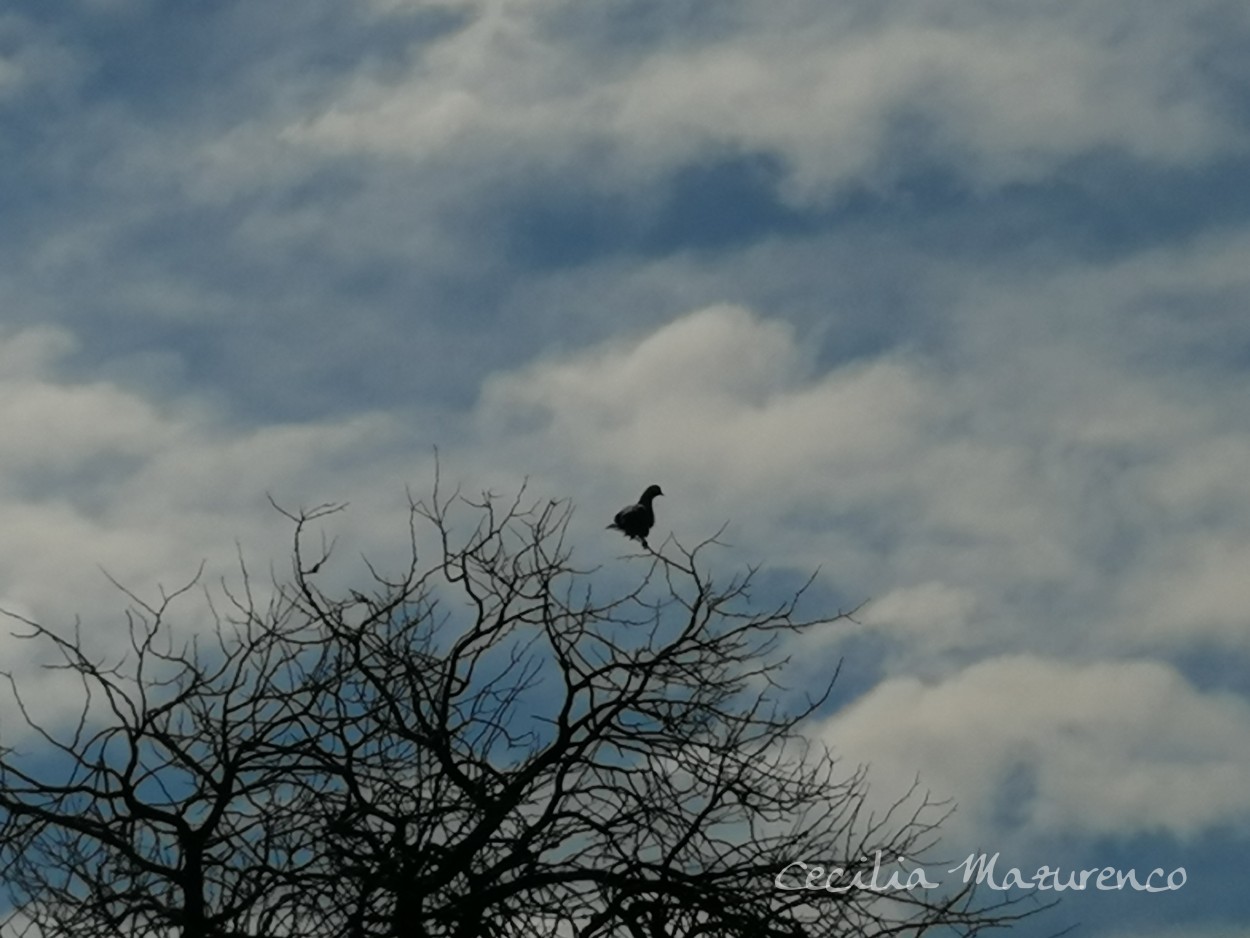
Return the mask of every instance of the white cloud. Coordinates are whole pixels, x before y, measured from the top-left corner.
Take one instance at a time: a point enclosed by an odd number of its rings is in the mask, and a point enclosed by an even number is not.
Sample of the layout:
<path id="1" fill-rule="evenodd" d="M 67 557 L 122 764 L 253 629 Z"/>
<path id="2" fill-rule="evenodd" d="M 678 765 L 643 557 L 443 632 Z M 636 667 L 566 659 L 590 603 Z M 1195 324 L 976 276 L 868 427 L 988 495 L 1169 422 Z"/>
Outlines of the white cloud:
<path id="1" fill-rule="evenodd" d="M 552 440 L 596 464 L 639 470 L 647 466 L 697 479 L 711 466 L 717 467 L 717 484 L 736 496 L 769 483 L 775 496 L 825 490 L 868 469 L 880 468 L 909 442 L 909 433 L 928 417 L 941 417 L 941 406 L 913 367 L 885 360 L 814 379 L 810 360 L 787 325 L 725 304 L 696 311 L 627 346 L 619 341 L 560 362 L 541 362 L 512 373 L 495 376 L 484 387 L 481 406 L 485 432 L 541 425 Z"/>
<path id="2" fill-rule="evenodd" d="M 1231 648 L 1246 649 L 1250 642 L 1247 624 L 1250 613 L 1250 532 L 1241 529 L 1233 531 L 1196 531 L 1168 540 L 1167 549 L 1151 551 L 1146 561 L 1127 578 L 1120 592 L 1124 613 L 1117 623 L 1117 635 L 1131 645 L 1181 648 L 1202 639 Z"/>
<path id="3" fill-rule="evenodd" d="M 950 585 L 939 581 L 929 581 L 913 586 L 899 587 L 872 601 L 859 615 L 859 620 L 868 626 L 900 637 L 909 643 L 921 642 L 927 648 L 958 647 L 969 640 L 970 624 L 977 615 L 977 598 L 969 588 Z"/>
<path id="4" fill-rule="evenodd" d="M 672 532 L 689 545 L 731 521 L 727 540 L 745 545 L 746 559 L 810 568 L 823 564 L 858 589 L 873 589 L 879 581 L 882 553 L 918 508 L 914 461 L 945 424 L 945 404 L 915 363 L 883 359 L 816 376 L 808 353 L 789 327 L 729 305 L 692 312 L 632 344 L 617 342 L 563 360 L 542 362 L 494 378 L 485 384 L 477 416 L 477 436 L 503 464 L 539 467 L 553 483 L 596 505 L 616 507 L 622 495 L 654 479 L 666 488 L 656 532 Z"/>
<path id="5" fill-rule="evenodd" d="M 267 426 L 239 432 L 184 399 L 156 403 L 108 382 L 78 383 L 59 375 L 59 359 L 74 348 L 69 334 L 37 328 L 0 338 L 0 361 L 21 363 L 3 378 L 0 434 L 6 441 L 6 461 L 0 469 L 0 525 L 7 534 L 0 544 L 0 604 L 51 624 L 66 624 L 78 614 L 93 616 L 94 634 L 119 624 L 114 614 L 127 604 L 99 571 L 100 566 L 142 596 L 186 581 L 206 559 L 209 581 L 236 568 L 235 542 L 265 578 L 271 560 L 283 571 L 290 531 L 266 501 L 269 494 L 290 509 L 353 498 L 356 510 L 336 520 L 350 551 L 404 538 L 405 526 L 382 523 L 403 500 L 403 483 L 410 478 L 425 483 L 429 453 L 403 465 L 398 423 L 381 415 L 362 413 L 337 421 Z"/>
<path id="6" fill-rule="evenodd" d="M 822 568 L 856 599 L 877 597 L 865 620 L 908 640 L 903 651 L 912 661 L 933 663 L 939 653 L 1028 647 L 1048 654 L 1083 646 L 1109 650 L 1207 638 L 1244 646 L 1244 587 L 1237 571 L 1250 536 L 1250 515 L 1242 508 L 1250 465 L 1246 432 L 1229 427 L 1217 449 L 1228 460 L 1219 470 L 1200 469 L 1212 428 L 1236 412 L 1174 392 L 1165 375 L 1148 375 L 1118 346 L 1104 341 L 1105 315 L 1032 341 L 1052 308 L 1061 322 L 1074 289 L 1069 277 L 1051 276 L 1052 283 L 1022 290 L 1018 281 L 972 294 L 956 337 L 957 368 L 939 367 L 920 354 L 894 354 L 818 372 L 807 340 L 789 326 L 724 304 L 695 311 L 650 334 L 497 375 L 484 386 L 477 416 L 477 437 L 508 464 L 539 467 L 576 491 L 589 471 L 599 478 L 595 499 L 657 478 L 669 493 L 658 524 L 686 538 L 731 519 L 731 533 L 775 564 Z M 1081 275 L 1085 297 L 1121 294 L 1109 308 L 1141 306 L 1144 290 L 1124 290 L 1131 267 Z M 937 603 L 929 629 L 916 618 L 918 596 Z M 1168 283 L 1191 276 L 1184 266 Z"/>
<path id="7" fill-rule="evenodd" d="M 1045 555 L 1041 510 L 1024 496 L 1030 481 L 1010 447 L 988 448 L 947 437 L 960 405 L 915 360 L 886 358 L 816 375 L 806 347 L 789 327 L 736 307 L 720 306 L 697 311 L 630 345 L 618 342 L 561 361 L 541 362 L 487 382 L 480 406 L 480 437 L 518 449 L 511 461 L 528 464 L 542 452 L 621 479 L 655 475 L 674 493 L 664 513 L 676 520 L 692 499 L 677 493 L 698 493 L 699 517 L 686 520 L 712 529 L 727 517 L 753 544 L 768 544 L 770 562 L 821 565 L 871 591 L 890 576 L 883 565 L 905 562 L 907 551 L 938 541 L 953 555 L 968 549 L 984 554 L 1018 545 L 1031 560 Z"/>
<path id="8" fill-rule="evenodd" d="M 873 783 L 885 799 L 920 773 L 922 784 L 938 796 L 956 799 L 959 809 L 949 829 L 954 838 L 988 838 L 998 833 L 1043 836 L 1154 833 L 1191 837 L 1211 829 L 1250 822 L 1250 799 L 1243 782 L 1250 772 L 1250 703 L 1231 693 L 1201 693 L 1164 664 L 1148 660 L 1078 663 L 1024 656 L 987 659 L 931 685 L 909 676 L 887 680 L 820 728 L 819 735 L 849 761 L 871 763 Z"/>
<path id="9" fill-rule="evenodd" d="M 1246 139 L 1230 125 L 1201 65 L 1209 20 L 1231 19 L 1230 28 L 1246 28 L 1242 19 L 1214 0 L 1200 5 L 1210 17 L 1160 4 L 1128 11 L 1090 2 L 1045 11 L 957 0 L 891 6 L 888 18 L 864 4 L 775 3 L 762 8 L 739 5 L 723 15 L 720 31 L 684 33 L 676 23 L 653 48 L 613 47 L 610 35 L 549 27 L 569 17 L 559 1 L 477 4 L 471 22 L 418 56 L 407 79 L 391 85 L 360 79 L 326 110 L 288 128 L 285 136 L 337 149 L 366 150 L 475 164 L 506 152 L 510 169 L 519 161 L 557 167 L 577 157 L 604 161 L 605 174 L 624 188 L 658 171 L 722 150 L 759 150 L 780 155 L 788 170 L 787 192 L 795 201 L 821 196 L 849 181 L 882 183 L 918 150 L 958 170 L 976 186 L 1041 178 L 1078 154 L 1113 148 L 1154 164 L 1186 164 L 1245 147 Z"/>

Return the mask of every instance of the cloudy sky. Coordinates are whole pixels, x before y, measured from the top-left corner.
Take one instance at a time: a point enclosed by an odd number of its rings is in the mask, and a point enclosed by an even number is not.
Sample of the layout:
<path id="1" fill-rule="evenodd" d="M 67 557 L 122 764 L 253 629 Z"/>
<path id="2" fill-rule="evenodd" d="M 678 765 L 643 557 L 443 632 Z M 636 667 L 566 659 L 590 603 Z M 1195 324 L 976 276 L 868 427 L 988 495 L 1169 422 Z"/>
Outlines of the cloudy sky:
<path id="1" fill-rule="evenodd" d="M 429 487 L 435 445 L 445 474 L 469 484 L 573 498 L 579 551 L 609 561 L 622 551 L 602 523 L 653 480 L 666 488 L 656 532 L 692 543 L 729 521 L 724 569 L 760 562 L 779 584 L 817 567 L 830 604 L 871 603 L 803 657 L 813 681 L 845 658 L 842 706 L 812 728 L 853 762 L 870 761 L 879 792 L 921 783 L 958 804 L 944 847 L 1000 851 L 1009 865 L 1187 869 L 1186 887 L 1164 895 L 1083 893 L 1024 935 L 1075 923 L 1093 938 L 1227 938 L 1246 934 L 1245 861 L 1250 851 L 1250 8 L 1241 0 L 1062 1 L 883 0 L 264 0 L 7 0 L 0 20 L 0 605 L 50 622 L 102 620 L 121 605 L 100 568 L 143 593 L 244 553 L 259 566 L 281 561 L 288 533 L 267 503 L 351 502 L 337 529 L 353 548 L 401 535 L 405 485 Z M 5 633 L 0 649 L 10 663 L 30 654 Z"/>

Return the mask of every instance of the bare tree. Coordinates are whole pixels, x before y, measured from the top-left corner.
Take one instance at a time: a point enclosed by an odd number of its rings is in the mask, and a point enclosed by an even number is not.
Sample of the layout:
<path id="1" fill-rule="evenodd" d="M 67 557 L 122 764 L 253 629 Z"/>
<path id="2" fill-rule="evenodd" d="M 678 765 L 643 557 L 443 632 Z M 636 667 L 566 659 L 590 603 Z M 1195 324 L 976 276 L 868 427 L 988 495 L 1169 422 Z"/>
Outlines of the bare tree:
<path id="1" fill-rule="evenodd" d="M 580 936 L 584 937 L 919 935 L 937 926 L 968 935 L 1017 919 L 1014 909 L 981 904 L 971 891 L 778 890 L 776 874 L 798 859 L 863 872 L 877 856 L 920 858 L 932 847 L 944 809 L 915 793 L 877 817 L 868 812 L 865 774 L 804 743 L 802 725 L 825 701 L 833 682 L 799 703 L 782 685 L 787 640 L 813 629 L 835 627 L 844 614 L 804 619 L 797 613 L 805 590 L 772 607 L 754 603 L 751 570 L 718 585 L 704 567 L 713 538 L 688 551 L 671 538 L 659 551 L 634 555 L 637 585 L 607 599 L 595 595 L 596 570 L 577 570 L 568 538 L 569 504 L 440 495 L 436 484 L 432 501 L 409 501 L 409 546 L 399 574 L 369 568 L 368 592 L 330 590 L 331 548 L 313 534 L 339 507 L 285 513 L 294 527 L 292 574 L 258 588 L 242 563 L 238 587 L 205 594 L 217 626 L 207 637 L 187 638 L 172 617 L 191 585 L 150 604 L 129 593 L 129 646 L 111 662 L 89 657 L 77 631 L 68 636 L 17 615 L 26 639 L 48 643 L 82 683 L 82 712 L 74 727 L 45 728 L 28 712 L 18 680 L 6 675 L 24 725 L 21 742 L 0 749 L 0 874 L 10 910 L 5 933 L 47 936 Z M 471 527 L 458 536 L 453 511 L 472 513 Z"/>

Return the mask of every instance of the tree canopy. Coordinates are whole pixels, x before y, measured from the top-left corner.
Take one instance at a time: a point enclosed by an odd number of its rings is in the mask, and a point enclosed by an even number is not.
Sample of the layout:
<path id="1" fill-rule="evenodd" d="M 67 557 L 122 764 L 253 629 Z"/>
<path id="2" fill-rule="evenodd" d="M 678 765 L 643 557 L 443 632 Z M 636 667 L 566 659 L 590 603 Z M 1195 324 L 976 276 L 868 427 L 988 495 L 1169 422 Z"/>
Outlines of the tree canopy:
<path id="1" fill-rule="evenodd" d="M 799 616 L 805 588 L 773 606 L 753 600 L 753 570 L 718 579 L 709 572 L 713 537 L 688 550 L 672 537 L 654 553 L 627 557 L 630 586 L 604 595 L 601 571 L 577 568 L 568 536 L 569 502 L 441 494 L 436 484 L 432 499 L 408 502 L 409 547 L 396 574 L 370 565 L 367 582 L 337 590 L 332 549 L 314 534 L 340 507 L 284 513 L 293 528 L 291 573 L 259 582 L 244 564 L 234 582 L 201 591 L 216 625 L 206 634 L 190 634 L 177 615 L 197 595 L 196 582 L 150 603 L 129 592 L 127 647 L 107 659 L 89 654 L 79 635 L 9 613 L 29 641 L 45 643 L 81 682 L 81 717 L 69 726 L 41 726 L 23 704 L 23 677 L 5 674 L 23 726 L 6 725 L 0 738 L 0 928 L 4 935 L 223 938 L 274 936 L 683 936 L 918 935 L 941 925 L 967 935 L 1016 917 L 1007 907 L 982 904 L 971 890 L 902 892 L 779 890 L 776 875 L 797 859 L 864 871 L 875 856 L 919 858 L 933 845 L 944 809 L 917 792 L 875 816 L 868 810 L 866 773 L 805 740 L 802 726 L 826 699 L 833 680 L 808 697 L 785 689 L 787 644 L 809 630 L 836 627 L 844 615 Z"/>

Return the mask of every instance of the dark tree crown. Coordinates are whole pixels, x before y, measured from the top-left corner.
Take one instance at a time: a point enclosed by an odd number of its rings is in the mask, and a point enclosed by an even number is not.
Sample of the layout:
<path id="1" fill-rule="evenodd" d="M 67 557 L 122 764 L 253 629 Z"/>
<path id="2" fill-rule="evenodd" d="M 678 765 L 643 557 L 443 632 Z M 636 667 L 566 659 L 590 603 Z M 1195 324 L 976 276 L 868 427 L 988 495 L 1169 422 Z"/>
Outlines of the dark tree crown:
<path id="1" fill-rule="evenodd" d="M 409 502 L 410 549 L 398 573 L 372 572 L 359 589 L 331 590 L 332 550 L 312 536 L 339 508 L 284 513 L 294 527 L 291 575 L 260 586 L 243 565 L 236 585 L 207 596 L 216 625 L 211 634 L 188 638 L 175 620 L 191 586 L 148 604 L 131 594 L 127 648 L 107 661 L 88 656 L 79 639 L 17 616 L 25 637 L 53 648 L 84 689 L 81 718 L 74 727 L 40 727 L 28 716 L 16 678 L 5 675 L 27 725 L 22 747 L 0 748 L 0 882 L 8 896 L 4 935 L 220 938 L 571 935 L 580 938 L 917 935 L 940 923 L 966 935 L 1010 919 L 1005 910 L 978 906 L 968 890 L 949 895 L 820 894 L 777 890 L 776 873 L 796 859 L 862 869 L 875 852 L 918 859 L 932 842 L 943 811 L 924 797 L 907 797 L 882 817 L 867 816 L 865 770 L 843 770 L 829 752 L 808 745 L 799 730 L 829 691 L 801 701 L 782 690 L 785 643 L 808 630 L 835 627 L 843 615 L 799 617 L 803 591 L 772 607 L 752 602 L 752 570 L 717 584 L 703 562 L 714 537 L 688 551 L 671 538 L 661 551 L 631 560 L 632 587 L 603 596 L 604 571 L 578 570 L 568 541 L 568 503 L 443 496 L 436 486 L 431 502 Z"/>

